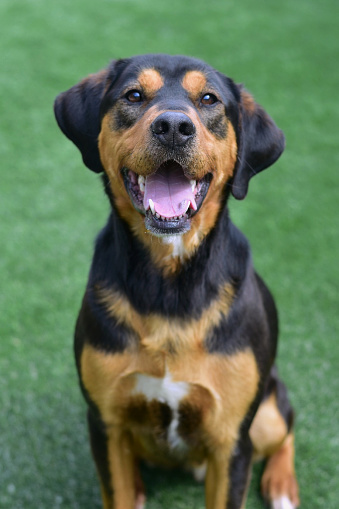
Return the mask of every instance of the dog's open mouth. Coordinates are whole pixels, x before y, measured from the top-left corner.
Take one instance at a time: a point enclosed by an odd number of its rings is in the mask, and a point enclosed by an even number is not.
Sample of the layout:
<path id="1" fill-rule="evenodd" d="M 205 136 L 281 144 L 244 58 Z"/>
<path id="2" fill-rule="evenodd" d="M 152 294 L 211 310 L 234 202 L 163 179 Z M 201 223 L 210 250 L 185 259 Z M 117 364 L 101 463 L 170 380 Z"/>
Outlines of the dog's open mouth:
<path id="1" fill-rule="evenodd" d="M 190 229 L 190 220 L 199 210 L 207 194 L 212 177 L 210 172 L 200 180 L 189 180 L 185 175 L 182 166 L 174 161 L 168 161 L 159 167 L 157 171 L 146 178 L 126 168 L 123 169 L 123 175 L 124 183 L 133 205 L 138 211 L 146 216 L 145 223 L 147 229 L 154 234 L 159 235 L 184 233 Z"/>

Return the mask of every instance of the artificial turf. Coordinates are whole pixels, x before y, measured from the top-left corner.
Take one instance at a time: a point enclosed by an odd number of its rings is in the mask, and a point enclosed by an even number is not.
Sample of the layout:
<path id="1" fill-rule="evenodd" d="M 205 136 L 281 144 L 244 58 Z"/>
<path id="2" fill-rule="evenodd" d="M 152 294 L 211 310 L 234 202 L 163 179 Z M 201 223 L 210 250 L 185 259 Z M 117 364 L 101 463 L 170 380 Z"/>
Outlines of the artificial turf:
<path id="1" fill-rule="evenodd" d="M 278 364 L 296 410 L 296 464 L 304 509 L 337 509 L 339 502 L 339 441 L 338 244 L 338 27 L 338 0 L 233 1 L 217 0 L 204 1 L 98 0 L 0 0 L 0 24 L 1 69 L 0 76 L 1 197 L 0 318 L 0 508 L 5 509 L 92 509 L 101 507 L 98 484 L 90 455 L 84 416 L 85 407 L 78 388 L 72 352 L 73 327 L 90 265 L 93 239 L 105 220 L 109 207 L 98 178 L 83 167 L 79 153 L 60 133 L 53 118 L 52 105 L 55 96 L 88 74 L 106 66 L 110 59 L 148 52 L 180 53 L 199 57 L 248 87 L 286 133 L 287 150 L 277 164 L 252 181 L 248 198 L 243 202 L 230 201 L 231 215 L 251 241 L 256 266 L 273 291 L 280 311 L 281 333 Z M 203 488 L 185 474 L 144 471 L 148 492 L 148 508 L 203 508 Z M 260 465 L 255 469 L 247 508 L 256 509 L 264 507 L 258 492 Z"/>

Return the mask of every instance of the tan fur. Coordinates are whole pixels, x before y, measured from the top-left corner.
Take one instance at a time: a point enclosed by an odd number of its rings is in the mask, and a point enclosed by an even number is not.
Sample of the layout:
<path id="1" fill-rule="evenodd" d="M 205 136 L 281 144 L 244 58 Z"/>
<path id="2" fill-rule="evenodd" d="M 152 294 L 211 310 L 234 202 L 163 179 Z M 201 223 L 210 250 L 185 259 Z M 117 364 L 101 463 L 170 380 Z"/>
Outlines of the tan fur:
<path id="1" fill-rule="evenodd" d="M 245 108 L 248 113 L 253 114 L 255 111 L 257 106 L 251 94 L 245 90 L 242 90 L 241 93 L 241 99 L 243 107 Z"/>
<path id="2" fill-rule="evenodd" d="M 134 469 L 135 459 L 133 453 L 133 448 L 130 433 L 114 426 L 108 430 L 108 455 L 110 468 L 115 472 L 119 472 L 119 475 L 113 476 L 114 504 L 111 509 L 134 509 L 136 496 L 135 491 L 135 484 Z"/>
<path id="3" fill-rule="evenodd" d="M 281 447 L 268 459 L 262 479 L 261 486 L 263 495 L 266 499 L 271 501 L 279 498 L 284 495 L 287 496 L 295 507 L 299 507 L 300 503 L 298 486 L 295 474 L 294 463 L 294 435 L 290 432 Z"/>
<path id="4" fill-rule="evenodd" d="M 220 446 L 232 449 L 238 437 L 239 428 L 257 391 L 259 375 L 255 358 L 252 351 L 248 349 L 228 356 L 207 353 L 201 350 L 195 350 L 175 358 L 172 366 L 169 361 L 169 368 L 173 375 L 174 379 L 185 380 L 207 390 L 212 395 L 213 406 L 206 418 L 206 431 L 213 450 Z"/>
<path id="5" fill-rule="evenodd" d="M 259 375 L 253 352 L 249 349 L 229 356 L 208 354 L 195 346 L 177 356 L 161 349 L 149 349 L 142 346 L 135 351 L 109 355 L 86 344 L 81 359 L 81 370 L 83 383 L 91 399 L 97 406 L 108 430 L 108 434 L 111 466 L 118 465 L 117 454 L 128 466 L 133 463 L 123 457 L 127 450 L 133 459 L 135 452 L 152 461 L 158 459 L 162 463 L 162 454 L 154 448 L 154 444 L 144 439 L 139 429 L 131 430 L 133 440 L 126 439 L 125 450 L 120 450 L 118 436 L 121 440 L 129 435 L 125 409 L 132 400 L 131 394 L 135 384 L 135 374 L 163 377 L 167 368 L 174 381 L 186 381 L 191 387 L 190 392 L 181 403 L 187 402 L 201 410 L 202 419 L 199 442 L 204 444 L 205 454 L 208 464 L 206 482 L 206 492 L 207 508 L 217 509 L 225 507 L 228 484 L 227 473 L 232 453 L 238 438 L 239 427 L 248 411 L 257 391 Z M 127 476 L 131 477 L 130 468 L 126 465 L 126 472 L 119 468 L 119 482 L 126 490 Z M 188 456 L 192 461 L 203 460 L 201 446 L 198 451 L 191 451 Z M 133 507 L 126 503 L 126 508 Z"/>
<path id="6" fill-rule="evenodd" d="M 250 435 L 254 448 L 255 455 L 259 458 L 270 456 L 280 448 L 288 433 L 287 425 L 280 412 L 277 406 L 276 394 L 272 393 L 268 398 L 261 403 L 255 417 L 250 429 Z"/>
<path id="7" fill-rule="evenodd" d="M 219 448 L 210 457 L 208 461 L 205 484 L 205 493 L 206 509 L 223 509 L 226 507 L 227 499 L 227 495 L 229 484 L 229 471 L 230 451 L 223 448 Z"/>
<path id="8" fill-rule="evenodd" d="M 165 84 L 161 75 L 157 70 L 153 69 L 143 69 L 138 76 L 138 80 L 143 89 L 147 95 L 147 97 L 151 97 L 155 95 L 158 90 Z"/>
<path id="9" fill-rule="evenodd" d="M 177 318 L 169 319 L 163 316 L 153 313 L 146 315 L 142 315 L 137 312 L 126 298 L 116 292 L 102 288 L 97 288 L 97 297 L 105 306 L 108 311 L 118 322 L 127 326 L 135 332 L 140 338 L 141 344 L 150 351 L 164 350 L 181 351 L 194 348 L 202 349 L 202 343 L 209 331 L 219 324 L 220 320 L 228 314 L 233 299 L 234 289 L 230 284 L 226 284 L 225 286 L 221 287 L 217 299 L 211 302 L 210 306 L 204 310 L 198 319 L 185 320 Z"/>
<path id="10" fill-rule="evenodd" d="M 101 159 L 106 172 L 110 178 L 117 178 L 121 181 L 120 171 L 124 165 L 140 174 L 145 176 L 151 173 L 157 169 L 154 162 L 151 154 L 149 154 L 147 148 L 151 142 L 150 125 L 159 113 L 157 106 L 153 106 L 145 113 L 140 121 L 133 125 L 130 129 L 119 131 L 114 131 L 114 112 L 109 113 L 102 119 L 101 131 L 99 135 L 99 150 Z M 113 185 L 111 190 L 115 191 Z"/>
<path id="11" fill-rule="evenodd" d="M 198 98 L 200 94 L 204 92 L 207 83 L 206 76 L 202 72 L 198 71 L 188 71 L 184 76 L 182 81 L 182 85 L 189 93 L 193 98 Z"/>

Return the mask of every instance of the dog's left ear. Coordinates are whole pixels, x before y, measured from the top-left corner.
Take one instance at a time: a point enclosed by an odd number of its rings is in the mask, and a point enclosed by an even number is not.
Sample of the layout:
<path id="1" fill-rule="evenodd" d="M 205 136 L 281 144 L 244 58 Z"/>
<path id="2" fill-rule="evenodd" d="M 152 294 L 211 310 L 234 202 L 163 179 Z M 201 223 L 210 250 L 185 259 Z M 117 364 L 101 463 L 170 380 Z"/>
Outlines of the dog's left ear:
<path id="1" fill-rule="evenodd" d="M 93 171 L 99 173 L 103 171 L 98 150 L 98 137 L 100 130 L 100 104 L 105 91 L 106 86 L 107 76 L 109 71 L 106 69 L 95 74 L 89 76 L 73 87 L 57 96 L 54 105 L 54 111 L 59 126 L 63 133 L 77 146 L 81 153 L 84 162 L 87 167 Z"/>
<path id="2" fill-rule="evenodd" d="M 279 129 L 271 118 L 254 100 L 250 94 L 239 85 L 240 97 L 240 108 L 238 148 L 238 152 L 237 163 L 232 184 L 232 193 L 235 198 L 240 200 L 245 198 L 248 190 L 249 180 L 258 173 L 273 164 L 279 157 L 284 150 L 285 140 L 283 132 Z"/>

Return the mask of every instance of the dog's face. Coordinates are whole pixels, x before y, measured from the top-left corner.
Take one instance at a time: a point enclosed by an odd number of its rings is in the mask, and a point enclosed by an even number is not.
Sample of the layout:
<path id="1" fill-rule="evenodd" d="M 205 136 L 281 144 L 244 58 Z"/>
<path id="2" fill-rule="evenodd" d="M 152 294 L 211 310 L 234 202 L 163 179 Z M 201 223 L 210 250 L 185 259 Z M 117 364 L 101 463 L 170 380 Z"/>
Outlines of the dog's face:
<path id="1" fill-rule="evenodd" d="M 129 64 L 106 96 L 103 105 L 103 115 L 99 140 L 99 151 L 103 166 L 112 184 L 112 191 L 118 204 L 144 216 L 146 228 L 155 235 L 180 234 L 189 230 L 205 201 L 219 201 L 225 184 L 231 176 L 236 161 L 237 149 L 235 130 L 226 111 L 235 109 L 234 100 L 231 90 L 224 85 L 217 73 L 208 73 L 208 68 L 192 64 L 191 60 L 162 59 L 156 58 L 142 64 L 137 60 Z M 120 185 L 123 180 L 124 187 Z"/>
<path id="2" fill-rule="evenodd" d="M 177 235 L 195 231 L 205 235 L 213 228 L 230 189 L 236 198 L 241 199 L 246 196 L 249 178 L 273 163 L 280 155 L 284 146 L 284 136 L 268 115 L 257 105 L 249 94 L 231 80 L 202 62 L 188 57 L 160 55 L 147 55 L 114 62 L 107 69 L 89 77 L 57 98 L 55 106 L 56 117 L 62 130 L 81 150 L 85 164 L 96 172 L 104 171 L 116 209 L 134 232 L 143 235 L 147 232 L 159 236 Z"/>

